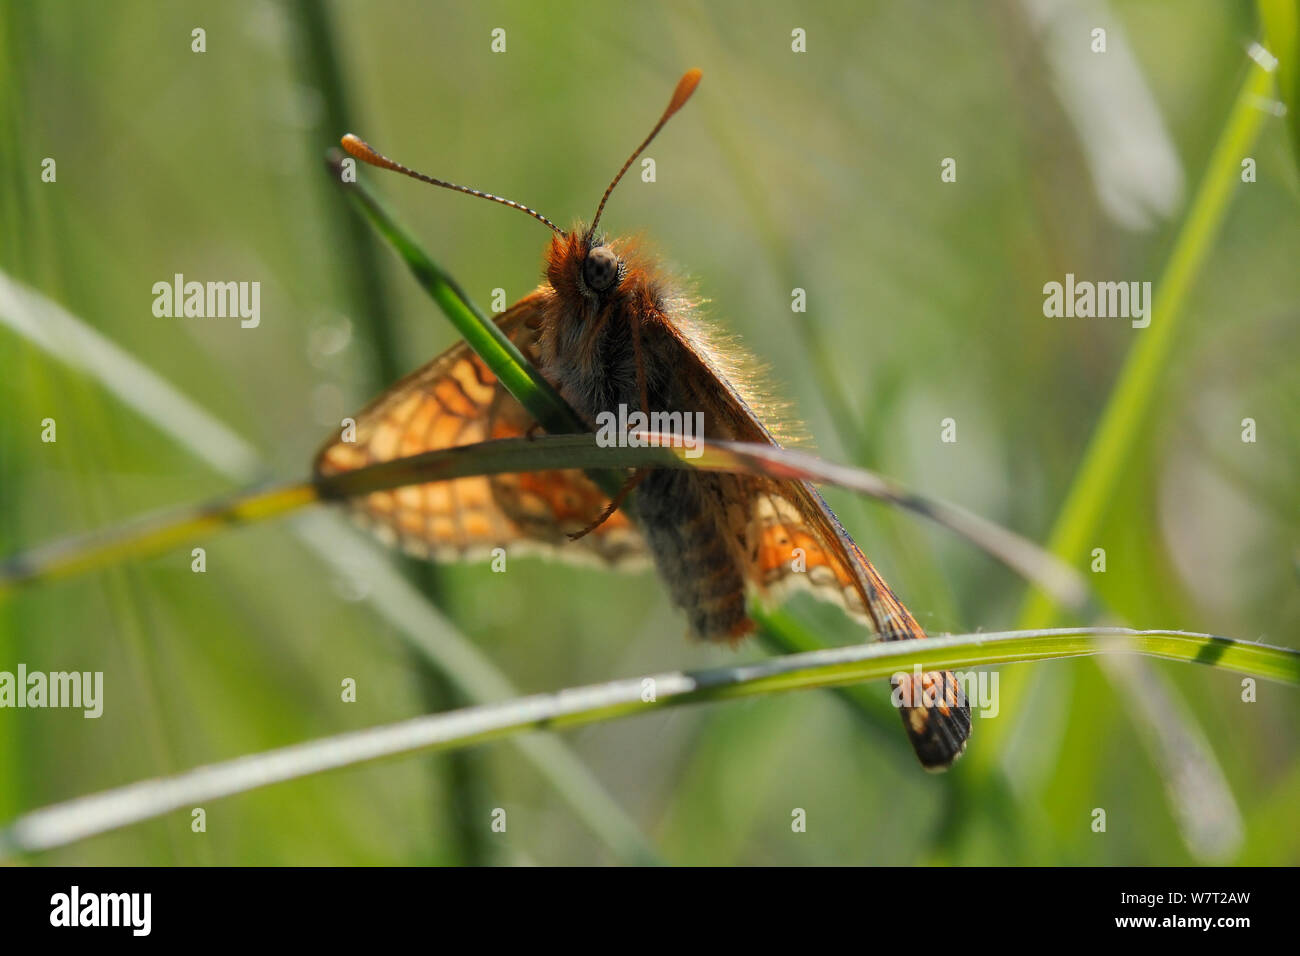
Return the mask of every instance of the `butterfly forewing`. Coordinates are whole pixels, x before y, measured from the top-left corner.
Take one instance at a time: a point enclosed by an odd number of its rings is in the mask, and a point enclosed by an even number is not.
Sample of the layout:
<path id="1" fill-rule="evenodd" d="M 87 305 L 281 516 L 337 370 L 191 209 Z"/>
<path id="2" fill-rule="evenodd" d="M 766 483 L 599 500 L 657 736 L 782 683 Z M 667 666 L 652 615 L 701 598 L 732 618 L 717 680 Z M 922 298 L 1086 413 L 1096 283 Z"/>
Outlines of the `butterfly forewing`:
<path id="1" fill-rule="evenodd" d="M 644 563 L 644 543 L 636 528 L 620 512 L 574 543 L 565 536 L 584 528 L 607 507 L 608 497 L 579 470 L 566 470 L 455 479 L 375 492 L 348 503 L 355 518 L 384 541 L 416 556 L 439 560 L 475 560 L 503 547 L 510 556 L 535 553 L 620 566 Z M 355 416 L 355 430 L 323 446 L 314 463 L 317 474 L 329 475 L 423 452 L 527 435 L 534 421 L 463 341 L 397 383 Z M 497 317 L 497 324 L 526 355 L 533 351 L 536 334 L 528 325 L 536 310 L 538 297 L 534 294 Z"/>

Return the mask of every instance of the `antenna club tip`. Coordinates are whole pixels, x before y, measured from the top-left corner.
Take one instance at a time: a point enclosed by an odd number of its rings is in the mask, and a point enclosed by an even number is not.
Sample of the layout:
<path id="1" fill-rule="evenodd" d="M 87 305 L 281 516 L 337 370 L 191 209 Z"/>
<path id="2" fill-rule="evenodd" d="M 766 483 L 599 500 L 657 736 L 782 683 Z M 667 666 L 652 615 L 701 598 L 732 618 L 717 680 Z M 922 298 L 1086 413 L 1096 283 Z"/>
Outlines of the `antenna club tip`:
<path id="1" fill-rule="evenodd" d="M 403 168 L 378 152 L 369 144 L 354 134 L 349 133 L 343 136 L 340 141 L 342 148 L 349 154 L 359 160 L 375 167 L 403 172 Z"/>
<path id="2" fill-rule="evenodd" d="M 364 159 L 373 154 L 374 150 L 366 143 L 354 134 L 348 133 L 341 138 L 340 144 L 345 151 L 354 157 Z"/>
<path id="3" fill-rule="evenodd" d="M 702 71 L 696 67 L 687 71 L 678 82 L 668 109 L 669 114 L 677 111 L 692 95 L 702 78 Z"/>

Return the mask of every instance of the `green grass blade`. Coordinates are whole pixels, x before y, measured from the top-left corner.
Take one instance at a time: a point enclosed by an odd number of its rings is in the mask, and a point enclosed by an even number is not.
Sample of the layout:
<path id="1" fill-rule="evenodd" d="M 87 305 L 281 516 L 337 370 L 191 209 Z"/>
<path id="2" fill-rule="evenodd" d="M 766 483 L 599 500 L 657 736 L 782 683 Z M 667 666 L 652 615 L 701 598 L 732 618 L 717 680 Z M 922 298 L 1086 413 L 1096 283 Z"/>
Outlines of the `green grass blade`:
<path id="1" fill-rule="evenodd" d="M 1276 71 L 1278 94 L 1286 109 L 1286 121 L 1291 138 L 1293 159 L 1300 167 L 1300 0 L 1256 0 L 1268 52 L 1278 59 Z"/>
<path id="2" fill-rule="evenodd" d="M 912 642 L 873 643 L 823 650 L 706 671 L 662 673 L 489 704 L 339 735 L 195 769 L 169 778 L 145 781 L 27 813 L 0 831 L 0 856 L 48 849 L 171 812 L 277 783 L 411 753 L 461 748 L 530 731 L 569 728 L 683 705 L 746 698 L 796 690 L 843 687 L 920 668 L 981 666 L 1115 653 L 1136 653 L 1172 660 L 1191 661 L 1300 686 L 1300 651 L 1247 643 L 1206 634 L 1109 628 L 1087 628 L 957 635 Z M 646 686 L 654 686 L 653 700 L 647 700 Z"/>
<path id="3" fill-rule="evenodd" d="M 1220 228 L 1239 177 L 1241 156 L 1248 155 L 1268 114 L 1258 108 L 1258 100 L 1271 92 L 1272 76 L 1252 62 L 1209 163 L 1155 292 L 1150 326 L 1142 331 L 1125 364 L 1064 503 L 1049 542 L 1049 550 L 1071 564 L 1084 555 L 1118 483 L 1125 464 L 1146 423 L 1183 318 L 1187 296 Z M 1053 598 L 1037 589 L 1032 592 L 1020 616 L 1020 624 L 1029 628 L 1050 622 L 1057 607 Z"/>
<path id="4" fill-rule="evenodd" d="M 507 390 L 552 434 L 584 432 L 587 426 L 496 325 L 469 298 L 449 274 L 433 261 L 410 234 L 396 220 L 377 197 L 361 182 L 343 184 L 348 194 L 379 233 L 402 259 L 420 284 L 436 302 L 460 334 Z M 340 175 L 339 156 L 331 154 L 330 165 L 336 176 Z"/>
<path id="5" fill-rule="evenodd" d="M 579 468 L 595 473 L 613 467 L 699 468 L 832 484 L 906 507 L 963 536 L 1067 602 L 1080 602 L 1087 591 L 1078 575 L 1027 540 L 956 507 L 915 495 L 868 471 L 827 462 L 805 452 L 760 444 L 700 440 L 695 455 L 686 447 L 664 447 L 671 439 L 647 434 L 647 447 L 602 447 L 592 433 L 490 441 L 423 453 L 305 482 L 242 493 L 204 505 L 149 517 L 106 531 L 46 545 L 0 563 L 0 595 L 16 586 L 89 570 L 128 558 L 147 555 L 212 532 L 283 514 L 320 499 L 336 500 L 417 483 L 484 475 Z"/>

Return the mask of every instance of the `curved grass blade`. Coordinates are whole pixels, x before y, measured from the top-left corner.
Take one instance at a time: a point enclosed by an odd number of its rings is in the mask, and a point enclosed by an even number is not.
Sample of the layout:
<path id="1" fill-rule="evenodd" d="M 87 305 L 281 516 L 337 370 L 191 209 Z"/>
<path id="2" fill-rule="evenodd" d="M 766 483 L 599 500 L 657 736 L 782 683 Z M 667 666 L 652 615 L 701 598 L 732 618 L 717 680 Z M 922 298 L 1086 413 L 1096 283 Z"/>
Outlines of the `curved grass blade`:
<path id="1" fill-rule="evenodd" d="M 533 730 L 557 730 L 689 704 L 729 700 L 795 690 L 842 687 L 920 668 L 958 668 L 1116 653 L 1136 653 L 1173 660 L 1190 661 L 1300 686 L 1300 651 L 1252 644 L 1212 635 L 1172 631 L 1139 631 L 1117 628 L 1086 628 L 957 635 L 923 641 L 853 645 L 698 672 L 669 672 L 472 707 L 325 738 L 199 768 L 167 778 L 144 781 L 26 813 L 0 831 L 0 856 L 45 850 L 212 800 L 320 773 L 411 753 L 461 748 Z M 654 682 L 654 700 L 645 700 L 646 681 Z"/>
<path id="2" fill-rule="evenodd" d="M 865 470 L 827 462 L 805 452 L 760 444 L 702 440 L 694 451 L 672 443 L 672 437 L 650 433 L 636 433 L 649 447 L 601 447 L 592 434 L 543 436 L 533 439 L 504 439 L 439 450 L 368 466 L 354 471 L 238 494 L 203 505 L 144 518 L 105 532 L 59 541 L 0 562 L 0 596 L 18 585 L 66 576 L 132 557 L 148 555 L 213 532 L 286 513 L 319 500 L 337 500 L 404 485 L 482 475 L 579 468 L 593 472 L 624 467 L 698 468 L 832 484 L 908 508 L 974 543 L 1063 600 L 1081 604 L 1087 592 L 1079 576 L 1026 539 L 952 505 L 921 497 Z"/>

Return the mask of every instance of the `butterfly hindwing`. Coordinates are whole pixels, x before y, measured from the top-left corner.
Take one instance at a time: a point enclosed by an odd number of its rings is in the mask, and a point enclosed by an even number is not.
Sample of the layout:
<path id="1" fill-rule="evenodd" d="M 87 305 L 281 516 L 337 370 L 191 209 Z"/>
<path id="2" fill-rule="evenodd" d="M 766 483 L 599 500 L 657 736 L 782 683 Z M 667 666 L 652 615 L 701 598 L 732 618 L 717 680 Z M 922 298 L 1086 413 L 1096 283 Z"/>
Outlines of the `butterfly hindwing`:
<path id="1" fill-rule="evenodd" d="M 742 546 L 749 589 L 773 598 L 790 588 L 803 588 L 842 607 L 850 615 L 867 621 L 882 640 L 923 639 L 927 635 L 861 551 L 815 488 L 807 482 L 750 475 L 721 475 L 722 498 L 728 503 L 729 532 Z M 902 674 L 893 681 L 904 726 L 923 767 L 937 770 L 949 766 L 964 750 L 971 728 L 969 706 L 952 671 L 930 671 L 916 678 Z M 685 379 L 695 383 L 690 401 L 695 407 L 714 409 L 725 438 L 776 445 L 777 441 L 728 378 L 726 366 L 717 360 L 718 352 L 689 320 L 677 323 L 665 316 L 665 322 L 683 347 L 683 361 L 698 367 L 682 373 Z"/>

